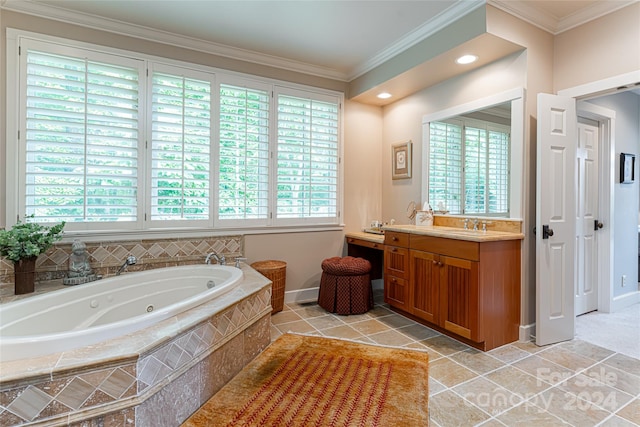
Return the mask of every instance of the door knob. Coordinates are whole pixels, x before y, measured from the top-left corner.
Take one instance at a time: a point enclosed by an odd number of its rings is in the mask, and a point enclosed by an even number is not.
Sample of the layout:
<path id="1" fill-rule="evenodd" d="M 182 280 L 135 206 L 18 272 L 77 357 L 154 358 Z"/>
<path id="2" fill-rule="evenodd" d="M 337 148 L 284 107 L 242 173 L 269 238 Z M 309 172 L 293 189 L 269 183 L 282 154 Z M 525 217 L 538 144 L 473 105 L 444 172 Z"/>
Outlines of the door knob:
<path id="1" fill-rule="evenodd" d="M 543 232 L 542 239 L 548 239 L 548 238 L 553 236 L 554 234 L 553 229 L 550 228 L 549 225 L 543 225 Z"/>
<path id="2" fill-rule="evenodd" d="M 594 230 L 596 231 L 603 228 L 603 223 L 598 220 L 594 220 Z"/>

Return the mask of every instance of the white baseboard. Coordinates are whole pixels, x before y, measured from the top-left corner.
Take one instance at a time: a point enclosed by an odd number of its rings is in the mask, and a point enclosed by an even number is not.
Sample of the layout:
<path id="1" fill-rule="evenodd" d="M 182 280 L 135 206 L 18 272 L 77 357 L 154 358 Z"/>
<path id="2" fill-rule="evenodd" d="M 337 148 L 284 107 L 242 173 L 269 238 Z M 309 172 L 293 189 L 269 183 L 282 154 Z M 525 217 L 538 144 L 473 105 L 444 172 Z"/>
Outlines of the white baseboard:
<path id="1" fill-rule="evenodd" d="M 521 325 L 519 328 L 519 341 L 522 342 L 527 342 L 531 341 L 533 335 L 534 337 L 535 335 L 535 323 L 527 325 Z"/>
<path id="2" fill-rule="evenodd" d="M 614 297 L 611 306 L 611 313 L 616 312 L 635 304 L 640 303 L 640 291 L 631 292 L 617 297 Z"/>
<path id="3" fill-rule="evenodd" d="M 286 291 L 284 297 L 284 303 L 300 303 L 316 301 L 318 300 L 319 287 L 315 287 L 313 288 L 302 289 L 300 290 Z"/>

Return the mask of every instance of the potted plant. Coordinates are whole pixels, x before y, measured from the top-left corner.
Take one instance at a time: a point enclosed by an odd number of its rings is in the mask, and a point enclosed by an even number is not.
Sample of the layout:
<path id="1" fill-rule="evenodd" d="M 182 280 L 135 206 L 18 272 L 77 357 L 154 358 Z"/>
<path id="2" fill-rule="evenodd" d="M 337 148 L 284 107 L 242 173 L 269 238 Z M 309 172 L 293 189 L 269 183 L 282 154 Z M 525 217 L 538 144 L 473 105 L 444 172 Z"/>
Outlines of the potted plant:
<path id="1" fill-rule="evenodd" d="M 14 262 L 15 284 L 16 294 L 23 294 L 33 292 L 35 280 L 35 264 L 38 256 L 50 248 L 54 242 L 61 239 L 65 222 L 52 226 L 47 226 L 39 224 L 35 222 L 23 222 L 19 221 L 9 230 L 0 230 L 0 255 Z M 27 218 L 33 218 L 33 214 L 31 216 Z"/>

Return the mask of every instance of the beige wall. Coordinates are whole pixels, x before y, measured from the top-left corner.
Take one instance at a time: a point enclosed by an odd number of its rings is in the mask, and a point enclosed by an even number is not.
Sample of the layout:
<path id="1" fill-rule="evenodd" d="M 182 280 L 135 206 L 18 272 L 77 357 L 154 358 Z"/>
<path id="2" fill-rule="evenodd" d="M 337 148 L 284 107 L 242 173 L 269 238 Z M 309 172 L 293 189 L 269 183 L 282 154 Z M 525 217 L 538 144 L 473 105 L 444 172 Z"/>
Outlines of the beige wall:
<path id="1" fill-rule="evenodd" d="M 554 41 L 555 50 L 554 55 L 554 90 L 557 91 L 623 74 L 640 70 L 640 3 L 633 4 L 601 18 L 558 35 Z"/>
<path id="2" fill-rule="evenodd" d="M 382 111 L 380 107 L 367 105 L 347 100 L 345 107 L 344 146 L 344 217 L 345 231 L 357 231 L 368 225 L 373 220 L 382 220 L 382 170 L 381 147 L 383 123 L 382 118 Z"/>

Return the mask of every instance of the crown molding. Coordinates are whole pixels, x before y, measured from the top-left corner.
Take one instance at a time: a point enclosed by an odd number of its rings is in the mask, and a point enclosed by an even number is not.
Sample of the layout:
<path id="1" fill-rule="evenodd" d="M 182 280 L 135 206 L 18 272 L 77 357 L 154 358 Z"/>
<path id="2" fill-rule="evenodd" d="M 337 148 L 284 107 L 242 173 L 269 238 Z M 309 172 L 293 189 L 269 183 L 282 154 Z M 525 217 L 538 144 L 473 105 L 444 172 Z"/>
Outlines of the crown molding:
<path id="1" fill-rule="evenodd" d="M 538 8 L 522 2 L 507 0 L 487 0 L 488 4 L 497 8 L 550 33 L 554 36 L 616 11 L 638 1 L 638 0 L 602 1 L 595 2 L 588 6 L 583 8 L 572 14 L 560 19 Z"/>
<path id="2" fill-rule="evenodd" d="M 345 74 L 332 69 L 286 59 L 253 51 L 242 49 L 146 27 L 88 14 L 66 10 L 59 7 L 38 3 L 34 3 L 28 0 L 1 0 L 0 9 L 23 13 L 44 18 L 84 27 L 137 38 L 233 59 L 310 75 L 346 82 L 349 77 Z"/>
<path id="3" fill-rule="evenodd" d="M 441 30 L 456 20 L 481 7 L 486 4 L 486 0 L 472 0 L 470 1 L 458 1 L 452 6 L 410 32 L 388 47 L 384 49 L 356 68 L 353 73 L 349 75 L 348 80 L 350 81 L 370 71 L 380 65 L 384 63 Z"/>

